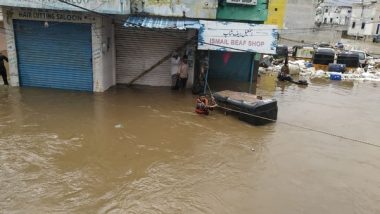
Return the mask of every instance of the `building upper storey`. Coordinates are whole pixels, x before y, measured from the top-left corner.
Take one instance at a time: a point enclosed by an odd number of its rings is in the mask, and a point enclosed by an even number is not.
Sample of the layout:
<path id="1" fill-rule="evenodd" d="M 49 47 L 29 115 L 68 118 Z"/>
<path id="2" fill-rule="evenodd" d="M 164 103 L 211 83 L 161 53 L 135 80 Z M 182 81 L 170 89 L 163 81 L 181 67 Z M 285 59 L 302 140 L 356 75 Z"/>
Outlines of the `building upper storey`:
<path id="1" fill-rule="evenodd" d="M 263 22 L 266 21 L 268 12 L 268 0 L 0 0 L 0 6 L 43 9 L 77 11 L 84 11 L 83 8 L 105 14 L 126 15 L 133 14 L 137 14 L 153 16 L 180 17 L 183 17 L 199 19 L 209 19 L 232 20 L 259 22 Z"/>
<path id="2" fill-rule="evenodd" d="M 89 9 L 100 13 L 109 14 L 130 14 L 130 7 L 129 0 L 61 0 L 4 0 L 0 0 L 0 6 L 20 7 L 27 8 L 46 9 L 59 10 L 80 11 L 84 11 L 80 7 Z"/>

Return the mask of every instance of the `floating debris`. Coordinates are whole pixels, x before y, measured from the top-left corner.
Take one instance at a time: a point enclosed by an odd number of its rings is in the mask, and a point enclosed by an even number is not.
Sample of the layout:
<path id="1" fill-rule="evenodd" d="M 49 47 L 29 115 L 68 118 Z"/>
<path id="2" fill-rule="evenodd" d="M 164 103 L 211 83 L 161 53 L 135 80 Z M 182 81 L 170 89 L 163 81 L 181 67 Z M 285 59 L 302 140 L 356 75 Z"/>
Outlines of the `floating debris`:
<path id="1" fill-rule="evenodd" d="M 124 128 L 124 125 L 120 124 L 118 124 L 114 126 L 115 128 L 119 129 Z"/>
<path id="2" fill-rule="evenodd" d="M 317 69 L 309 62 L 304 60 L 289 61 L 289 69 L 291 75 L 299 75 L 301 79 L 305 79 L 322 78 L 338 80 L 343 81 L 380 81 L 380 59 L 373 59 L 368 62 L 368 66 L 364 68 L 359 68 L 349 69 L 343 73 L 331 72 L 323 70 Z M 276 74 L 280 72 L 282 65 L 272 65 L 267 68 L 259 67 L 259 74 Z M 339 76 L 341 78 L 334 78 Z"/>

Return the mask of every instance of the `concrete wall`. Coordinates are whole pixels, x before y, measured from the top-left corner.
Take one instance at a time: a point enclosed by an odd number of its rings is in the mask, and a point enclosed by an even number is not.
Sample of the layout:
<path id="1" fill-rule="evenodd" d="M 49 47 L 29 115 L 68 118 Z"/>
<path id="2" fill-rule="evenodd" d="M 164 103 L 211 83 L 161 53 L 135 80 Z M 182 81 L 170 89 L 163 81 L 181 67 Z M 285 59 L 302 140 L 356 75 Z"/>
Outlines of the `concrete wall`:
<path id="1" fill-rule="evenodd" d="M 131 0 L 131 13 L 137 14 L 139 13 L 153 15 L 164 16 L 185 17 L 196 18 L 215 19 L 218 5 L 218 0 L 157 0 Z"/>
<path id="2" fill-rule="evenodd" d="M 368 4 L 364 4 L 364 8 L 361 4 L 357 4 L 353 5 L 352 17 L 350 23 L 349 29 L 348 31 L 348 35 L 355 36 L 370 36 L 375 34 L 377 29 L 378 24 L 380 24 L 380 3 L 373 4 L 367 3 Z M 363 22 L 365 25 L 363 30 L 362 26 Z"/>
<path id="3" fill-rule="evenodd" d="M 192 87 L 194 83 L 195 65 L 195 56 L 197 48 L 197 44 L 195 43 L 187 46 L 185 52 L 188 57 L 188 61 L 189 67 L 188 71 L 189 73 L 187 84 L 188 89 L 189 88 Z M 195 36 L 197 32 L 196 30 L 188 30 L 188 32 L 187 39 L 189 40 Z"/>
<path id="4" fill-rule="evenodd" d="M 19 86 L 19 77 L 17 55 L 13 25 L 13 20 L 18 19 L 42 21 L 58 21 L 54 18 L 45 18 L 48 17 L 61 17 L 64 15 L 72 15 L 74 14 L 84 18 L 79 21 L 69 21 L 76 23 L 87 23 L 92 24 L 92 43 L 93 75 L 94 85 L 93 87 L 95 92 L 102 92 L 111 86 L 115 84 L 114 78 L 115 74 L 114 57 L 114 48 L 112 45 L 114 36 L 112 24 L 112 20 L 104 17 L 91 15 L 92 14 L 77 12 L 66 12 L 60 11 L 28 9 L 10 8 L 3 8 L 4 14 L 4 24 L 7 32 L 6 35 L 6 44 L 8 53 L 9 63 L 10 82 L 11 86 Z M 31 12 L 31 14 L 38 13 L 45 13 L 45 15 L 34 18 L 35 17 L 24 17 L 23 14 Z M 110 38 L 110 49 L 107 45 L 108 38 Z M 67 20 L 58 20 L 62 22 L 67 22 Z"/>
<path id="5" fill-rule="evenodd" d="M 334 43 L 341 39 L 341 29 L 336 30 L 336 27 L 332 26 L 319 28 L 315 25 L 315 18 L 316 10 L 318 6 L 318 0 L 288 0 L 288 3 L 286 9 L 284 30 L 280 30 L 280 35 L 282 39 L 280 41 L 281 43 L 290 44 L 298 44 L 307 43 L 325 42 Z"/>
<path id="6" fill-rule="evenodd" d="M 271 0 L 269 1 L 268 12 L 268 17 L 266 21 L 265 20 L 265 24 L 268 24 L 277 25 L 281 30 L 284 26 L 284 22 L 286 10 L 287 0 Z"/>
<path id="7" fill-rule="evenodd" d="M 0 25 L 0 51 L 4 56 L 8 56 L 6 44 L 6 33 L 7 33 L 5 29 L 3 29 L 4 25 L 4 24 L 1 18 Z M 4 60 L 4 64 L 6 68 L 7 74 L 9 72 L 9 65 L 10 64 L 5 61 Z M 0 84 L 3 84 L 2 80 L 0 80 Z M 8 77 L 9 79 L 9 74 Z"/>
<path id="8" fill-rule="evenodd" d="M 102 51 L 104 56 L 103 57 L 103 73 L 104 77 L 103 84 L 103 91 L 116 84 L 116 71 L 115 60 L 116 56 L 115 43 L 115 38 L 114 34 L 115 30 L 115 26 L 114 25 L 110 19 L 108 19 L 103 22 L 103 34 L 102 39 L 103 49 Z"/>
<path id="9" fill-rule="evenodd" d="M 3 21 L 0 21 L 0 52 L 4 54 L 6 53 L 6 33 L 7 33 L 5 29 L 2 28 L 4 28 L 4 24 Z"/>
<path id="10" fill-rule="evenodd" d="M 347 25 L 348 26 L 352 11 L 351 7 L 331 6 L 324 6 L 320 8 L 317 9 L 322 13 L 316 16 L 316 23 L 321 24 L 345 25 Z"/>
<path id="11" fill-rule="evenodd" d="M 97 17 L 96 22 L 92 26 L 92 35 L 93 57 L 94 85 L 94 92 L 102 92 L 106 90 L 113 85 L 115 85 L 115 65 L 114 60 L 115 54 L 114 45 L 114 27 L 110 18 L 101 17 Z"/>
<path id="12" fill-rule="evenodd" d="M 288 28 L 307 28 L 314 27 L 314 20 L 316 8 L 316 5 L 317 1 L 315 0 L 288 0 L 287 7 L 286 5 L 285 22 L 285 27 Z"/>

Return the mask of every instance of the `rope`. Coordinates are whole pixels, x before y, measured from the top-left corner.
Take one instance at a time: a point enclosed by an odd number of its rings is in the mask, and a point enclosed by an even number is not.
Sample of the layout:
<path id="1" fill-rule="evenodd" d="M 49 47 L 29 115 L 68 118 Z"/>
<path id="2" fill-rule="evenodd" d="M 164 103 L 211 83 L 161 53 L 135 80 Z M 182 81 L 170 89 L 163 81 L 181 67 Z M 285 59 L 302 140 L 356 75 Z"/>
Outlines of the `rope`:
<path id="1" fill-rule="evenodd" d="M 321 130 L 319 130 L 290 123 L 276 120 L 264 117 L 241 111 L 217 105 L 216 107 L 226 110 L 231 111 L 238 113 L 243 114 L 261 119 L 267 120 L 272 122 L 276 122 L 281 124 L 296 128 L 310 131 L 318 133 L 323 134 L 342 139 L 357 143 L 363 144 L 375 147 L 380 148 L 380 145 L 375 144 L 368 142 L 347 137 L 333 133 Z M 211 97 L 214 98 L 213 94 L 208 83 L 206 83 L 208 87 Z"/>
<path id="2" fill-rule="evenodd" d="M 306 130 L 331 136 L 347 140 L 351 141 L 368 145 L 380 148 L 380 145 L 375 144 L 364 141 L 351 138 L 336 134 L 325 131 L 315 129 L 307 127 L 297 125 L 281 121 L 277 121 L 269 118 L 267 118 L 260 116 L 244 112 L 217 105 L 218 108 L 224 109 L 230 111 L 232 111 L 238 113 L 243 114 L 254 117 L 266 120 L 273 122 L 275 122 L 286 125 L 292 127 Z"/>
<path id="3" fill-rule="evenodd" d="M 210 93 L 211 96 L 214 100 L 214 97 L 209 85 L 207 81 L 206 84 Z"/>
<path id="4" fill-rule="evenodd" d="M 269 118 L 267 118 L 260 116 L 248 113 L 237 110 L 236 110 L 229 108 L 218 105 L 215 107 L 221 108 L 226 110 L 231 111 L 238 113 L 243 114 L 254 117 L 270 121 L 272 122 L 276 122 L 277 121 Z"/>

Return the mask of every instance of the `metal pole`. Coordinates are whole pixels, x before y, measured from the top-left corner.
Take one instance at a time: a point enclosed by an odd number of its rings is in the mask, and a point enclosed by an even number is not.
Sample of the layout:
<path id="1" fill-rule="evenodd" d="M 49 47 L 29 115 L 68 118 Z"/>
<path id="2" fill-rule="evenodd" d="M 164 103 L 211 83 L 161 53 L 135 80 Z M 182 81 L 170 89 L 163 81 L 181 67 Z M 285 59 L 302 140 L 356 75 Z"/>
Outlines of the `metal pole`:
<path id="1" fill-rule="evenodd" d="M 207 58 L 208 62 L 207 70 L 205 78 L 204 90 L 203 93 L 206 94 L 208 81 L 208 77 L 210 65 L 210 50 L 208 50 L 208 60 Z"/>
<path id="2" fill-rule="evenodd" d="M 252 88 L 253 78 L 254 72 L 254 68 L 255 54 L 257 53 L 253 53 L 252 56 L 251 71 L 250 76 L 250 80 L 249 93 L 252 93 Z"/>
<path id="3" fill-rule="evenodd" d="M 361 0 L 362 9 L 361 12 L 360 20 L 359 27 L 361 28 L 363 21 L 364 10 L 365 8 L 364 4 L 364 0 Z M 357 32 L 357 35 L 356 40 L 358 40 L 358 33 L 360 32 Z M 365 32 L 363 32 L 363 37 L 365 34 Z"/>

